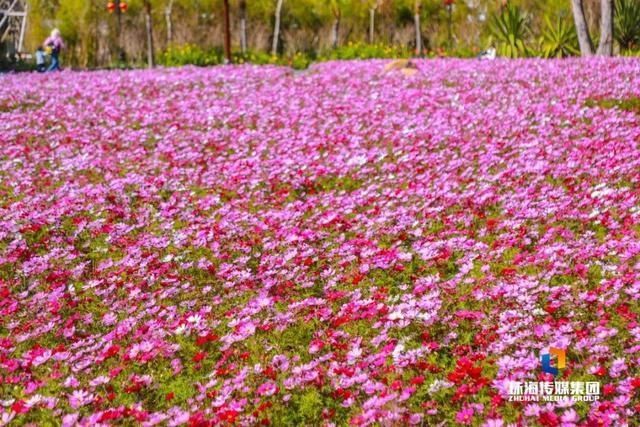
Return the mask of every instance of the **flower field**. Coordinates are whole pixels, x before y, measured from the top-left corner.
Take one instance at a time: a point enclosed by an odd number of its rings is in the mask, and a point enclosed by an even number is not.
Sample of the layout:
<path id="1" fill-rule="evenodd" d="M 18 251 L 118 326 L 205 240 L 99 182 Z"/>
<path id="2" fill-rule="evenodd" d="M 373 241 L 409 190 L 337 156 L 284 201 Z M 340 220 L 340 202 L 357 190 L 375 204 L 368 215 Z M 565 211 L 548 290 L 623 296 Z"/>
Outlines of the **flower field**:
<path id="1" fill-rule="evenodd" d="M 634 59 L 554 61 L 419 61 L 416 76 L 382 72 L 384 61 L 328 62 L 301 73 L 278 67 L 241 66 L 0 76 L 0 425 L 331 425 L 637 426 L 640 399 L 640 60 Z M 508 401 L 510 381 L 600 382 L 600 399 L 594 402 Z M 539 353 L 549 347 L 566 349 L 566 366 L 556 377 L 541 370 Z"/>

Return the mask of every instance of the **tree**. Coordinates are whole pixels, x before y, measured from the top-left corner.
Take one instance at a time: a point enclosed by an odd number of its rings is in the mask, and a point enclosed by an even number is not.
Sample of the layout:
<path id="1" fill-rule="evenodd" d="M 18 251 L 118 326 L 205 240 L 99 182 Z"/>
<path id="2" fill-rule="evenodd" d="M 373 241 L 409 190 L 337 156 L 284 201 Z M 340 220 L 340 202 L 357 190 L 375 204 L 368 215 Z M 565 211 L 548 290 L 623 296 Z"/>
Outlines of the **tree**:
<path id="1" fill-rule="evenodd" d="M 229 0 L 223 0 L 223 10 L 224 26 L 223 24 L 224 32 L 224 46 L 225 60 L 228 64 L 232 62 L 231 46 L 230 23 L 230 19 Z"/>
<path id="2" fill-rule="evenodd" d="M 240 23 L 239 27 L 240 35 L 240 43 L 241 51 L 243 54 L 247 52 L 247 34 L 246 30 L 247 12 L 247 7 L 246 0 L 240 0 L 239 5 L 239 17 Z"/>
<path id="3" fill-rule="evenodd" d="M 375 35 L 375 18 L 376 10 L 381 6 L 382 0 L 374 0 L 369 3 L 369 43 L 372 44 L 374 43 Z"/>
<path id="4" fill-rule="evenodd" d="M 422 53 L 422 45 L 421 24 L 420 17 L 422 4 L 422 0 L 415 0 L 414 7 L 414 13 L 415 33 L 416 55 L 420 56 Z"/>
<path id="5" fill-rule="evenodd" d="M 171 45 L 173 41 L 173 27 L 172 14 L 173 10 L 174 0 L 168 0 L 164 13 L 165 13 L 166 33 L 166 42 L 167 46 Z"/>
<path id="6" fill-rule="evenodd" d="M 600 38 L 598 47 L 596 53 L 602 56 L 611 56 L 613 53 L 614 11 L 613 0 L 600 0 L 601 11 L 600 30 Z M 572 0 L 572 7 L 574 18 L 581 54 L 583 57 L 592 56 L 594 48 L 585 16 L 583 0 Z"/>
<path id="7" fill-rule="evenodd" d="M 277 0 L 274 19 L 275 18 L 271 54 L 275 56 L 278 52 L 278 45 L 280 34 L 281 12 L 282 8 L 283 0 Z"/>
<path id="8" fill-rule="evenodd" d="M 122 11 L 120 7 L 120 0 L 114 0 L 115 9 L 116 17 L 116 31 L 117 43 L 118 59 L 121 63 L 126 61 L 126 56 L 125 51 L 123 46 L 122 33 Z"/>
<path id="9" fill-rule="evenodd" d="M 341 0 L 331 0 L 330 3 L 331 12 L 333 16 L 333 21 L 331 33 L 331 45 L 334 49 L 338 46 L 340 22 L 342 13 L 341 6 Z"/>
<path id="10" fill-rule="evenodd" d="M 599 45 L 596 53 L 601 56 L 613 56 L 613 21 L 614 9 L 613 0 L 601 0 L 601 10 L 600 33 Z"/>
<path id="11" fill-rule="evenodd" d="M 153 34 L 152 11 L 151 0 L 144 0 L 145 25 L 146 29 L 147 43 L 147 59 L 149 68 L 153 68 L 155 63 L 154 58 L 154 49 Z"/>

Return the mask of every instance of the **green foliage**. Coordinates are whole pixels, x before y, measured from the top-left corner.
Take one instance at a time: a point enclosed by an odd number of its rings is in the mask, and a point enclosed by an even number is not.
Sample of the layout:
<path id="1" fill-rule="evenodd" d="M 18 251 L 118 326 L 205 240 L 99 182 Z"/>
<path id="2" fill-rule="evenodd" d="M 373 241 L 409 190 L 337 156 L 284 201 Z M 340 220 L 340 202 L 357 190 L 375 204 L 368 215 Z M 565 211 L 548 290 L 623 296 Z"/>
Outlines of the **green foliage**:
<path id="1" fill-rule="evenodd" d="M 550 19 L 546 16 L 545 21 L 546 25 L 543 31 L 541 41 L 541 55 L 546 58 L 562 58 L 579 54 L 579 49 L 576 31 L 574 25 L 559 17 L 555 23 L 552 23 Z"/>
<path id="2" fill-rule="evenodd" d="M 374 59 L 375 58 L 406 58 L 411 56 L 411 52 L 405 47 L 380 44 L 350 43 L 334 50 L 326 52 L 323 56 L 322 54 L 320 59 L 331 60 Z"/>
<path id="3" fill-rule="evenodd" d="M 320 425 L 319 421 L 325 408 L 335 411 L 333 419 L 339 425 L 346 425 L 347 413 L 346 409 L 337 405 L 335 400 L 315 389 L 301 390 L 293 395 L 286 407 L 277 403 L 271 414 L 274 425 L 289 426 L 311 426 Z"/>
<path id="4" fill-rule="evenodd" d="M 169 47 L 166 51 L 159 56 L 158 63 L 167 66 L 197 65 L 198 66 L 214 65 L 222 63 L 222 53 L 218 50 L 206 51 L 200 47 L 192 44 L 188 44 L 186 45 L 177 47 L 173 46 Z"/>
<path id="5" fill-rule="evenodd" d="M 411 56 L 411 52 L 406 48 L 381 44 L 350 43 L 342 47 L 326 52 L 319 59 L 310 54 L 300 52 L 287 56 L 273 56 L 267 53 L 258 51 L 251 51 L 244 54 L 236 51 L 233 55 L 233 62 L 237 64 L 250 63 L 263 65 L 267 64 L 289 66 L 295 69 L 306 69 L 315 59 L 326 60 L 341 60 L 387 58 L 406 58 Z M 206 66 L 224 64 L 224 52 L 219 48 L 205 50 L 196 45 L 188 44 L 183 46 L 173 46 L 158 56 L 158 64 L 166 66 L 180 66 L 187 65 Z"/>
<path id="6" fill-rule="evenodd" d="M 614 37 L 623 51 L 629 51 L 640 48 L 640 2 L 637 0 L 616 0 L 615 4 L 615 8 L 614 27 L 615 25 Z"/>
<path id="7" fill-rule="evenodd" d="M 497 45 L 496 48 L 499 55 L 510 58 L 525 57 L 531 55 L 525 43 L 530 32 L 528 20 L 519 7 L 508 4 L 500 14 L 493 17 L 490 22 L 489 27 L 491 35 L 495 40 Z"/>
<path id="8" fill-rule="evenodd" d="M 191 65 L 202 66 L 219 65 L 224 63 L 224 54 L 221 48 L 217 48 L 206 50 L 196 45 L 188 44 L 181 46 L 172 46 L 160 55 L 157 60 L 158 64 L 166 66 L 176 66 Z M 295 69 L 303 69 L 308 68 L 313 58 L 309 55 L 299 53 L 289 56 L 273 56 L 265 52 L 251 51 L 246 53 L 234 52 L 232 56 L 233 62 L 237 64 L 250 63 L 263 65 L 268 64 L 289 66 Z"/>
<path id="9" fill-rule="evenodd" d="M 606 109 L 616 108 L 622 110 L 636 113 L 640 115 L 640 97 L 630 97 L 632 98 L 618 99 L 589 99 L 585 102 L 585 106 L 590 107 L 598 107 Z"/>

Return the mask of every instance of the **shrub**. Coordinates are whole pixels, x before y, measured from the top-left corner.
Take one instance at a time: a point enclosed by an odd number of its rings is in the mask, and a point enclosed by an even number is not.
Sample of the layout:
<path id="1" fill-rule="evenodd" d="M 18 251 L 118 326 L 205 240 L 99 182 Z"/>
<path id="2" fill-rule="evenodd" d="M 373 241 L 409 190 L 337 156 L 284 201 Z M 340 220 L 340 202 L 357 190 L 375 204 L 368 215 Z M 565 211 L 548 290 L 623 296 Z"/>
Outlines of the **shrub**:
<path id="1" fill-rule="evenodd" d="M 167 66 L 197 65 L 199 66 L 214 65 L 222 62 L 222 55 L 218 50 L 204 51 L 201 47 L 194 45 L 188 44 L 181 46 L 173 46 L 169 48 L 159 56 L 158 63 Z"/>
<path id="2" fill-rule="evenodd" d="M 616 0 L 615 7 L 615 14 L 614 23 L 615 27 L 614 36 L 620 46 L 621 50 L 627 52 L 640 47 L 640 3 L 636 0 Z"/>
<path id="3" fill-rule="evenodd" d="M 554 24 L 548 17 L 545 20 L 545 27 L 543 31 L 540 43 L 541 47 L 540 52 L 541 56 L 548 58 L 562 58 L 579 54 L 579 50 L 577 38 L 574 25 L 567 22 L 559 17 Z"/>
<path id="4" fill-rule="evenodd" d="M 348 44 L 326 52 L 320 56 L 320 60 L 342 60 L 363 59 L 386 58 L 404 58 L 409 57 L 412 55 L 409 49 L 405 47 L 380 44 L 352 43 L 348 43 Z"/>
<path id="5" fill-rule="evenodd" d="M 525 43 L 530 31 L 528 21 L 525 15 L 519 7 L 508 4 L 501 14 L 494 16 L 490 23 L 490 32 L 492 37 L 497 43 L 496 48 L 499 55 L 511 58 L 525 57 L 531 54 Z"/>
<path id="6" fill-rule="evenodd" d="M 165 66 L 179 66 L 188 65 L 205 66 L 223 64 L 225 59 L 223 51 L 218 48 L 206 50 L 194 45 L 185 45 L 177 47 L 171 47 L 160 55 L 158 59 L 158 63 Z M 295 69 L 303 69 L 308 67 L 312 60 L 311 56 L 303 53 L 297 53 L 291 56 L 273 56 L 267 53 L 255 51 L 250 51 L 245 53 L 235 52 L 232 54 L 233 62 L 237 64 L 250 63 L 262 65 L 267 64 L 284 65 L 289 66 Z"/>

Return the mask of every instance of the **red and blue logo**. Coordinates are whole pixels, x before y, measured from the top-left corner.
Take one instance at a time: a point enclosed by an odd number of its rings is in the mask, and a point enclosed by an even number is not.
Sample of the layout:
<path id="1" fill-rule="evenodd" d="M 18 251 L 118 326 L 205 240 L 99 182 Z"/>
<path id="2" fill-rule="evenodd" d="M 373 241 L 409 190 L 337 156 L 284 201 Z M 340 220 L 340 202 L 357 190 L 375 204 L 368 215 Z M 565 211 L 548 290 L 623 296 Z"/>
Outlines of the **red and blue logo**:
<path id="1" fill-rule="evenodd" d="M 562 369 L 566 367 L 566 353 L 565 349 L 550 347 L 547 352 L 542 352 L 540 356 L 542 367 L 543 372 L 551 374 L 557 376 L 559 372 L 559 369 Z"/>

